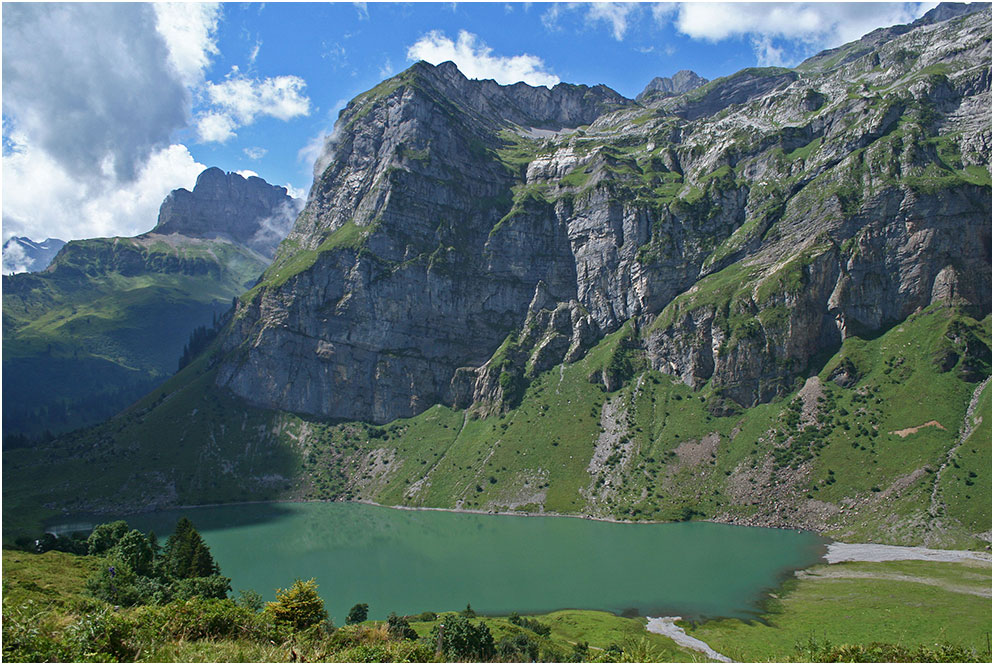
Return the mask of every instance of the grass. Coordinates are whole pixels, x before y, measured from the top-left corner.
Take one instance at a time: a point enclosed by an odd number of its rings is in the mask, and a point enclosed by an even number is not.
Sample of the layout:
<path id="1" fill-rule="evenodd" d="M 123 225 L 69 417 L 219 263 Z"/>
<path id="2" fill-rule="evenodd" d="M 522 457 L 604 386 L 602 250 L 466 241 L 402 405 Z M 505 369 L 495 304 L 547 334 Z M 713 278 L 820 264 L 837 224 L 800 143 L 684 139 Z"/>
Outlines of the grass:
<path id="1" fill-rule="evenodd" d="M 263 271 L 264 261 L 260 256 L 225 241 L 189 239 L 170 244 L 153 235 L 134 238 L 73 241 L 47 273 L 4 276 L 4 363 L 5 367 L 4 434 L 19 432 L 36 435 L 46 428 L 61 431 L 102 421 L 128 405 L 176 370 L 176 364 L 193 329 L 211 322 L 229 308 L 232 299 Z"/>
<path id="2" fill-rule="evenodd" d="M 798 660 L 797 648 L 811 641 L 856 644 L 883 642 L 911 647 L 946 642 L 976 650 L 981 658 L 990 647 L 991 605 L 989 597 L 945 589 L 947 585 L 989 595 L 991 580 L 990 566 L 912 561 L 877 563 L 847 563 L 811 568 L 803 579 L 789 582 L 771 597 L 767 612 L 753 622 L 730 619 L 711 620 L 686 630 L 726 656 L 743 662 Z"/>
<path id="3" fill-rule="evenodd" d="M 88 598 L 84 590 L 86 579 L 100 567 L 100 560 L 95 557 L 87 557 L 53 551 L 42 554 L 36 554 L 10 549 L 3 549 L 3 605 L 18 606 L 30 602 L 46 607 L 67 609 Z"/>
<path id="4" fill-rule="evenodd" d="M 546 614 L 525 616 L 550 628 L 549 636 L 540 640 L 544 650 L 551 648 L 553 654 L 557 651 L 563 656 L 569 655 L 575 645 L 585 641 L 591 648 L 590 659 L 598 658 L 600 652 L 612 646 L 631 649 L 644 640 L 656 662 L 697 662 L 701 657 L 693 651 L 679 646 L 669 638 L 645 631 L 644 620 L 621 617 L 606 612 L 589 610 L 561 610 Z M 505 635 L 512 635 L 523 630 L 504 617 L 480 617 L 479 620 L 486 624 L 497 642 Z M 432 622 L 412 621 L 411 626 L 423 637 L 428 636 L 435 625 L 444 618 Z"/>

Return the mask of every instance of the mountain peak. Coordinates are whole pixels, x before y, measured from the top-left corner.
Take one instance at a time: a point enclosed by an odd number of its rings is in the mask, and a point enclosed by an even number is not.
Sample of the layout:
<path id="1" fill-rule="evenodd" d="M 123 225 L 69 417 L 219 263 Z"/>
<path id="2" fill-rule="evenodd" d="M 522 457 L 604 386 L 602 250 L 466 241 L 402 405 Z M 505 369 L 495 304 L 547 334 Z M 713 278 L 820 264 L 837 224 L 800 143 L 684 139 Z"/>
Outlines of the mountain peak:
<path id="1" fill-rule="evenodd" d="M 226 236 L 251 248 L 268 257 L 274 253 L 276 246 L 290 228 L 302 203 L 288 195 L 286 188 L 269 184 L 264 179 L 254 176 L 247 178 L 235 172 L 227 173 L 216 167 L 210 167 L 199 175 L 192 192 L 182 188 L 173 190 L 162 203 L 154 233 L 165 234 L 177 233 L 192 237 L 207 237 Z"/>
<path id="2" fill-rule="evenodd" d="M 708 79 L 702 77 L 690 70 L 679 70 L 672 78 L 664 77 L 655 77 L 635 99 L 640 102 L 650 95 L 655 94 L 666 96 L 684 94 L 707 83 Z"/>

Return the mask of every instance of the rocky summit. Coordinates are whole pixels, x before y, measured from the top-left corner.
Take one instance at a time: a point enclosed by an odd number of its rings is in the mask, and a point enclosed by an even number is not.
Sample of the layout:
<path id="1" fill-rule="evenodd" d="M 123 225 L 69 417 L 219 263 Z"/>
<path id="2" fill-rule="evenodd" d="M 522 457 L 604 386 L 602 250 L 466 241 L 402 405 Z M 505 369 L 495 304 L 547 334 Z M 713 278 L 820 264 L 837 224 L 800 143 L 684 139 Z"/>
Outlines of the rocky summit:
<path id="1" fill-rule="evenodd" d="M 268 264 L 274 249 L 298 210 L 300 202 L 289 197 L 283 187 L 212 168 L 201 173 L 193 192 L 177 188 L 162 202 L 157 226 L 140 236 L 75 240 L 64 245 L 45 272 L 3 276 L 4 388 L 3 414 L 5 434 L 24 433 L 35 435 L 102 421 L 138 398 L 174 372 L 194 329 L 211 326 L 230 306 L 231 300 L 253 284 Z"/>
<path id="2" fill-rule="evenodd" d="M 238 173 L 226 173 L 215 166 L 200 173 L 192 192 L 182 188 L 172 191 L 160 206 L 158 222 L 152 232 L 158 234 L 178 234 L 194 238 L 226 237 L 271 259 L 277 245 L 287 234 L 299 210 L 299 202 L 288 195 L 286 188 L 272 185 L 257 176 L 244 177 Z"/>
<path id="3" fill-rule="evenodd" d="M 439 403 L 489 412 L 506 409 L 534 376 L 559 364 L 574 362 L 598 341 L 630 321 L 634 345 L 652 368 L 708 391 L 724 408 L 749 407 L 785 394 L 814 359 L 854 335 L 882 331 L 935 302 L 962 303 L 983 314 L 991 309 L 990 94 L 990 7 L 942 7 L 912 25 L 883 30 L 790 68 L 752 68 L 701 85 L 690 73 L 655 87 L 664 93 L 629 101 L 608 88 L 558 84 L 552 89 L 469 80 L 452 64 L 418 64 L 353 100 L 340 115 L 305 208 L 260 284 L 242 299 L 223 345 L 232 354 L 222 362 L 216 382 L 256 405 L 326 417 L 388 422 Z M 600 379 L 611 390 L 617 378 Z"/>

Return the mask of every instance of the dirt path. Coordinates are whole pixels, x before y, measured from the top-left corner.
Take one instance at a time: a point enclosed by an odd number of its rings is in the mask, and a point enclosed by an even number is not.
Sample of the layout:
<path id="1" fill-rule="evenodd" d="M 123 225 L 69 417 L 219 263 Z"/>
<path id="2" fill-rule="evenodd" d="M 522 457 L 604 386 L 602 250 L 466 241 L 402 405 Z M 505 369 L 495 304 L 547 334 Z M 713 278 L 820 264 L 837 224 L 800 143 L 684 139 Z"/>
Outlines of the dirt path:
<path id="1" fill-rule="evenodd" d="M 933 578 L 907 575 L 898 573 L 870 572 L 843 570 L 822 569 L 817 572 L 797 571 L 794 576 L 798 579 L 868 579 L 894 581 L 913 582 L 938 587 L 951 592 L 973 595 L 988 598 L 992 596 L 990 588 L 951 584 L 943 580 Z"/>
<path id="2" fill-rule="evenodd" d="M 646 628 L 650 632 L 663 635 L 670 638 L 679 645 L 695 650 L 704 654 L 709 658 L 716 661 L 728 663 L 736 662 L 714 650 L 704 642 L 686 634 L 683 629 L 674 623 L 682 617 L 647 617 L 648 622 Z"/>
<path id="3" fill-rule="evenodd" d="M 862 562 L 877 562 L 903 560 L 918 560 L 948 562 L 955 562 L 973 560 L 991 562 L 992 558 L 990 553 L 964 550 L 947 550 L 874 544 L 870 543 L 865 544 L 830 543 L 824 558 L 829 564 L 847 561 Z"/>

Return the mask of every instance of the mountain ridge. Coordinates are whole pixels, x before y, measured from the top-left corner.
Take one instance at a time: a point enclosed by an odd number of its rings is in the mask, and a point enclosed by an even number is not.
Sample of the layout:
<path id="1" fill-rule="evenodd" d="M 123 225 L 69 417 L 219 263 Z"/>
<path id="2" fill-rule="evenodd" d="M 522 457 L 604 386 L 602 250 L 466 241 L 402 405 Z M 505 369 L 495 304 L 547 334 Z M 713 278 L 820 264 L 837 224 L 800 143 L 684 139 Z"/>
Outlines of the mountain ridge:
<path id="1" fill-rule="evenodd" d="M 535 89 L 467 80 L 451 67 L 419 63 L 352 100 L 340 116 L 303 212 L 258 283 L 238 298 L 231 320 L 211 347 L 178 375 L 108 424 L 63 437 L 49 446 L 60 486 L 24 487 L 38 462 L 19 454 L 5 470 L 5 499 L 46 509 L 119 511 L 182 504 L 271 499 L 369 500 L 388 505 L 584 515 L 630 520 L 713 519 L 730 523 L 815 529 L 841 539 L 978 548 L 989 543 L 990 446 L 960 426 L 972 416 L 988 427 L 990 356 L 990 8 L 893 32 L 868 53 L 856 41 L 801 69 L 750 68 L 678 95 L 635 102 L 592 88 Z M 99 481 L 72 480 L 96 465 L 105 470 Z"/>
<path id="2" fill-rule="evenodd" d="M 231 299 L 253 284 L 270 259 L 248 245 L 273 253 L 272 220 L 283 217 L 292 202 L 282 187 L 272 187 L 257 177 L 248 182 L 236 174 L 207 169 L 197 184 L 219 177 L 238 186 L 241 197 L 215 197 L 214 207 L 223 209 L 228 217 L 211 215 L 217 227 L 196 226 L 203 218 L 188 214 L 197 210 L 196 200 L 177 205 L 186 190 L 176 190 L 164 200 L 158 226 L 133 238 L 99 238 L 66 242 L 44 272 L 3 276 L 4 380 L 4 434 L 23 433 L 37 436 L 47 430 L 57 431 L 97 422 L 115 414 L 174 372 L 184 344 L 197 326 L 210 326 L 230 308 Z M 243 207 L 245 190 L 251 189 L 262 202 Z M 262 237 L 268 223 L 272 228 Z"/>

